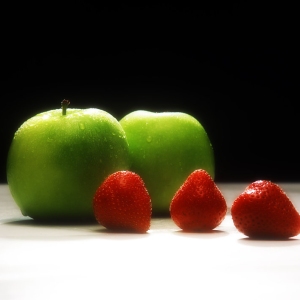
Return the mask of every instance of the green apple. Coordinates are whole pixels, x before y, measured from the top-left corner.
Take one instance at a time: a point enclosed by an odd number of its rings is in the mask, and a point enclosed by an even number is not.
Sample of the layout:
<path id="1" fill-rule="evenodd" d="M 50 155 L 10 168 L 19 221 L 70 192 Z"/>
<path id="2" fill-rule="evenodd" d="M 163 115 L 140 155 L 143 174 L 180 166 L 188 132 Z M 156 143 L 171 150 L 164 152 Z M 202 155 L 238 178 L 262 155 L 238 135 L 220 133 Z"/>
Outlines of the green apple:
<path id="1" fill-rule="evenodd" d="M 110 174 L 116 171 L 128 169 L 130 165 L 130 160 L 128 144 L 125 133 L 118 120 L 108 113 L 102 110 L 94 108 L 83 109 L 67 108 L 69 101 L 65 99 L 62 103 L 62 109 L 56 109 L 37 114 L 23 123 L 15 133 L 7 156 L 7 180 L 11 194 L 23 215 L 42 221 L 79 221 L 94 220 L 92 205 L 92 200 L 95 192 L 100 183 Z"/>
<path id="2" fill-rule="evenodd" d="M 175 193 L 187 178 L 190 173 L 197 169 L 204 169 L 214 178 L 215 167 L 214 152 L 209 138 L 206 131 L 197 119 L 190 115 L 182 112 L 152 112 L 141 110 L 137 110 L 126 115 L 119 121 L 125 131 L 129 147 L 130 154 L 132 162 L 131 170 L 139 174 L 143 179 L 151 197 L 152 203 L 153 215 L 164 215 L 169 214 L 169 205 Z"/>

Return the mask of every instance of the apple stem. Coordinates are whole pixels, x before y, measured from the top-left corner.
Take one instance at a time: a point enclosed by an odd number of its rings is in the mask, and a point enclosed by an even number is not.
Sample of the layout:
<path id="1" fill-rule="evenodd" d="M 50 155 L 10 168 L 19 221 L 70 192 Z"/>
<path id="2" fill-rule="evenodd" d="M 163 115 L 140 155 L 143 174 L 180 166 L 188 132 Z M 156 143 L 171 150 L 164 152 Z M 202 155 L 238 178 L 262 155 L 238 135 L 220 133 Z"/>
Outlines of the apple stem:
<path id="1" fill-rule="evenodd" d="M 66 115 L 67 108 L 70 103 L 70 101 L 65 99 L 61 102 L 62 114 L 62 115 Z"/>

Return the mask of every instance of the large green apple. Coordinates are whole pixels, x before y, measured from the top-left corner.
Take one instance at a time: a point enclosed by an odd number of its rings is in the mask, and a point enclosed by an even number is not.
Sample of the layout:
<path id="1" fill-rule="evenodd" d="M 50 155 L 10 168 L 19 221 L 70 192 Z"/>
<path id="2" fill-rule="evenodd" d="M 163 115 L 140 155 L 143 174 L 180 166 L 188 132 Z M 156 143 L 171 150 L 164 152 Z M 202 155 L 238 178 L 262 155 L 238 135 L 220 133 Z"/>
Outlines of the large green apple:
<path id="1" fill-rule="evenodd" d="M 125 131 L 129 145 L 130 154 L 132 162 L 131 170 L 137 173 L 143 178 L 152 200 L 152 205 L 153 215 L 164 215 L 169 214 L 169 205 L 175 193 L 187 178 L 189 174 L 195 170 L 200 168 L 206 170 L 214 179 L 215 164 L 213 148 L 206 131 L 199 121 L 192 116 L 182 112 L 151 112 L 142 110 L 138 110 L 128 114 L 121 119 L 120 123 Z"/>
<path id="2" fill-rule="evenodd" d="M 110 114 L 97 108 L 81 109 L 70 108 L 66 110 L 68 103 L 65 99 L 62 103 L 62 109 L 57 109 L 37 114 L 22 124 L 15 134 L 10 147 L 7 160 L 7 179 L 11 194 L 23 214 L 37 220 L 46 221 L 77 221 L 94 220 L 92 205 L 93 196 L 100 183 L 110 174 L 116 171 L 130 168 L 130 161 L 128 145 L 125 133 L 119 122 Z"/>

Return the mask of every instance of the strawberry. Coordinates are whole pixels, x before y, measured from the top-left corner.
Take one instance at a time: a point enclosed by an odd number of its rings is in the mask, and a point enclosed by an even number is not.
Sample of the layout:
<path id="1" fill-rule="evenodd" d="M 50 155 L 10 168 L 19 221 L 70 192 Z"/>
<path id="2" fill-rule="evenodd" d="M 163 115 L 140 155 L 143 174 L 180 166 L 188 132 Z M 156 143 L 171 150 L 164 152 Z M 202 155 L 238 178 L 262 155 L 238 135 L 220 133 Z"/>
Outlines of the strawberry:
<path id="1" fill-rule="evenodd" d="M 249 237 L 260 238 L 268 238 L 283 239 L 295 236 L 300 233 L 300 216 L 293 204 L 283 190 L 276 184 L 266 180 L 259 180 L 248 185 L 245 189 L 234 201 L 231 207 L 231 213 L 233 222 L 238 231 Z"/>
<path id="2" fill-rule="evenodd" d="M 104 181 L 98 188 L 93 199 L 93 208 L 95 217 L 98 222 L 99 223 L 108 229 L 113 230 L 135 231 L 134 232 L 144 233 L 148 231 L 150 227 L 152 208 L 151 200 L 149 194 L 141 177 L 136 173 L 129 171 L 117 171 L 107 177 Z"/>
<path id="3" fill-rule="evenodd" d="M 224 197 L 210 175 L 204 169 L 197 169 L 189 175 L 186 180 L 175 194 L 170 204 L 170 213 L 171 217 L 177 226 L 186 231 L 204 231 L 211 230 L 218 226 L 223 220 L 227 212 L 227 205 Z"/>

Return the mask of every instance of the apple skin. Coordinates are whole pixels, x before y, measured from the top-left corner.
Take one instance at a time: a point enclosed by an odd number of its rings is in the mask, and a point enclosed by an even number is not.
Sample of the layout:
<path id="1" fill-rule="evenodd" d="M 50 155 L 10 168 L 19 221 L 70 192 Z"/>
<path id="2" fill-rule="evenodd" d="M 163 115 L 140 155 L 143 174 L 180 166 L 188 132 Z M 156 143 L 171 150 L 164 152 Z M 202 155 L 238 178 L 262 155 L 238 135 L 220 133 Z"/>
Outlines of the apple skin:
<path id="1" fill-rule="evenodd" d="M 153 216 L 158 215 L 168 215 L 170 202 L 176 192 L 190 174 L 197 169 L 205 169 L 214 179 L 215 171 L 215 165 L 214 152 L 209 138 L 205 130 L 198 120 L 188 114 L 181 112 L 151 112 L 143 110 L 138 110 L 130 113 L 125 116 L 119 121 L 125 131 L 129 145 L 130 154 L 132 163 L 131 170 L 137 173 L 143 178 L 152 200 L 152 208 Z"/>
<path id="2" fill-rule="evenodd" d="M 62 115 L 62 109 L 56 109 L 41 113 L 25 121 L 16 132 L 11 143 L 7 159 L 7 181 L 12 195 L 23 215 L 37 220 L 49 222 L 56 221 L 81 221 L 94 220 L 94 215 L 92 207 L 92 201 L 94 194 L 98 187 L 107 176 L 115 171 L 126 170 L 130 167 L 129 149 L 125 133 L 118 120 L 108 113 L 95 108 L 83 109 L 67 109 L 66 115 Z"/>

